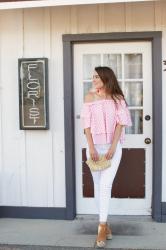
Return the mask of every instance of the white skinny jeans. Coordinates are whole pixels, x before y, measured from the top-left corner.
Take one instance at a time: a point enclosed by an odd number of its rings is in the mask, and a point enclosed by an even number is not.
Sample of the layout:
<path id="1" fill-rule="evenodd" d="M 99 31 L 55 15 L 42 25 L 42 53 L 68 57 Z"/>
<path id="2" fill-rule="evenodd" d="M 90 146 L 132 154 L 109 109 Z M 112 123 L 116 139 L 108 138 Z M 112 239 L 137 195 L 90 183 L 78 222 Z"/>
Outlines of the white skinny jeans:
<path id="1" fill-rule="evenodd" d="M 102 222 L 106 222 L 109 211 L 109 207 L 111 195 L 112 185 L 119 166 L 122 154 L 122 146 L 120 142 L 118 142 L 115 153 L 114 154 L 111 161 L 111 166 L 106 169 L 97 171 L 91 171 L 92 177 L 93 177 L 94 187 L 94 191 L 95 201 L 99 215 L 99 221 Z M 111 145 L 112 144 L 94 144 L 95 147 L 98 153 L 106 153 Z M 86 155 L 88 159 L 90 155 L 89 152 L 89 148 L 87 143 Z"/>

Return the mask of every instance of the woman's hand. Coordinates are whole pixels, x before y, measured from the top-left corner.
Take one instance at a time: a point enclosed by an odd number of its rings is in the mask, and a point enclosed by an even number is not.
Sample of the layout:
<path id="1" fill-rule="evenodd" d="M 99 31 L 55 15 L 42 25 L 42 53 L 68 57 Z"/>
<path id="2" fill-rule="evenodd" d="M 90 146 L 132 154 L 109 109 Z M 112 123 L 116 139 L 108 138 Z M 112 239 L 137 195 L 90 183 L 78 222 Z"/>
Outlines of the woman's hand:
<path id="1" fill-rule="evenodd" d="M 89 148 L 89 152 L 91 157 L 93 161 L 95 161 L 99 160 L 99 156 L 97 150 L 96 151 L 95 147 L 91 147 L 93 148 Z"/>
<path id="2" fill-rule="evenodd" d="M 110 149 L 108 151 L 105 155 L 106 159 L 109 160 L 112 158 L 116 150 L 116 146 L 112 145 L 111 145 Z"/>

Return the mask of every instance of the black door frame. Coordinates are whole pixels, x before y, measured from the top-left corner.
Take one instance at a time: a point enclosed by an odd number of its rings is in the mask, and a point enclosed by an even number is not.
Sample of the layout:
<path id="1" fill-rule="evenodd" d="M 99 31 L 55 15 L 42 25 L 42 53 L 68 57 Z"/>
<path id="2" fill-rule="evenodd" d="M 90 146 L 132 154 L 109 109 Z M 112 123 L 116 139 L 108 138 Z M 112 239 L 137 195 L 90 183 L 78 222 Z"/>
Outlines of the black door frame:
<path id="1" fill-rule="evenodd" d="M 64 117 L 65 139 L 65 158 L 66 180 L 66 219 L 74 219 L 76 215 L 76 206 L 75 165 L 74 122 L 74 99 L 73 66 L 73 45 L 76 43 L 85 43 L 111 41 L 152 41 L 152 84 L 153 116 L 152 121 L 153 119 L 153 177 L 152 184 L 153 182 L 152 195 L 152 217 L 155 221 L 162 222 L 162 203 L 161 199 L 162 189 L 162 31 L 148 31 L 146 32 L 128 32 L 98 33 L 76 34 L 62 34 L 63 46 L 64 93 Z"/>

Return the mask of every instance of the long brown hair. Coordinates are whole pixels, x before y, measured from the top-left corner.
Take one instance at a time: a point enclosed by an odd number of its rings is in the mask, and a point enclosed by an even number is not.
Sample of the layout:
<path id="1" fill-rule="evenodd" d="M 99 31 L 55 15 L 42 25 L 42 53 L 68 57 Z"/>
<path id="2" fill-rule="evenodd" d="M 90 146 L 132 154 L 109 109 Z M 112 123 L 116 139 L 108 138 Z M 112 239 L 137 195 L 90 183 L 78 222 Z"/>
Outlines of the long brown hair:
<path id="1" fill-rule="evenodd" d="M 120 87 L 118 83 L 117 79 L 114 72 L 110 67 L 104 66 L 98 66 L 94 68 L 96 69 L 95 70 L 98 74 L 103 83 L 105 88 L 106 94 L 110 95 L 115 102 L 116 102 L 117 99 L 124 99 L 126 103 L 126 101 L 123 92 Z"/>

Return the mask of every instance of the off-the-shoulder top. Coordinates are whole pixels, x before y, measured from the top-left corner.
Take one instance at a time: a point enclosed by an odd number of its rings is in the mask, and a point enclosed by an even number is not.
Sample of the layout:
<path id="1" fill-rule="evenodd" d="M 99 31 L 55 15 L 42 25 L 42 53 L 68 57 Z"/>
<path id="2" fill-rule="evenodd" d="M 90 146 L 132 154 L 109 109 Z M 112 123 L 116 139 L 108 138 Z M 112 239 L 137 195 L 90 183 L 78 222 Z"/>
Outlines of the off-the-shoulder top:
<path id="1" fill-rule="evenodd" d="M 82 127 L 84 129 L 90 127 L 90 129 L 92 136 L 94 144 L 101 144 L 112 143 L 116 125 L 118 123 L 122 125 L 128 126 L 132 126 L 132 124 L 130 112 L 128 108 L 124 99 L 118 100 L 116 105 L 113 99 L 98 99 L 98 100 L 91 102 L 84 102 L 81 111 L 81 116 L 80 114 Z M 123 126 L 122 132 L 120 138 L 120 142 L 123 143 L 125 139 L 125 131 Z"/>

